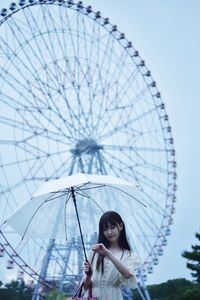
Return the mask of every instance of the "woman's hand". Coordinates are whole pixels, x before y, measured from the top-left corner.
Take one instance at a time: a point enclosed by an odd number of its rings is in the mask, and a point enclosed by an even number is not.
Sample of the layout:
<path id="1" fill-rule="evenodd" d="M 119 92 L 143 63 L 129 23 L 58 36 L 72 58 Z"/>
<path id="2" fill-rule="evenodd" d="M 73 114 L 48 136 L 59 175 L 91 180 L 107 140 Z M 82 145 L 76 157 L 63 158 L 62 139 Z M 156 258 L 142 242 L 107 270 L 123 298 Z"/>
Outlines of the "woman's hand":
<path id="1" fill-rule="evenodd" d="M 85 261 L 84 264 L 84 271 L 87 277 L 88 276 L 92 276 L 92 271 L 93 273 L 91 265 L 88 261 Z"/>
<path id="2" fill-rule="evenodd" d="M 101 242 L 100 244 L 96 244 L 92 246 L 92 250 L 96 253 L 98 253 L 102 255 L 107 255 L 109 251 Z"/>

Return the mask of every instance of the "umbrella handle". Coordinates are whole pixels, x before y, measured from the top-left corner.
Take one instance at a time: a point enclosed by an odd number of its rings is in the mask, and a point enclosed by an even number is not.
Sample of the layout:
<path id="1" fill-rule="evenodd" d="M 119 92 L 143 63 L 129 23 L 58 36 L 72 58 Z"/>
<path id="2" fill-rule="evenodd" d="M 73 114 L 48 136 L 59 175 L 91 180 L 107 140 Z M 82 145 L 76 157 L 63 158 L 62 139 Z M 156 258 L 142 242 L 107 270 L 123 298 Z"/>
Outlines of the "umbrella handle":
<path id="1" fill-rule="evenodd" d="M 88 261 L 85 248 L 83 237 L 81 226 L 79 216 L 77 207 L 75 194 L 74 189 L 75 188 L 71 187 L 71 193 L 75 209 L 78 223 L 80 233 L 82 245 L 84 253 L 85 260 Z"/>

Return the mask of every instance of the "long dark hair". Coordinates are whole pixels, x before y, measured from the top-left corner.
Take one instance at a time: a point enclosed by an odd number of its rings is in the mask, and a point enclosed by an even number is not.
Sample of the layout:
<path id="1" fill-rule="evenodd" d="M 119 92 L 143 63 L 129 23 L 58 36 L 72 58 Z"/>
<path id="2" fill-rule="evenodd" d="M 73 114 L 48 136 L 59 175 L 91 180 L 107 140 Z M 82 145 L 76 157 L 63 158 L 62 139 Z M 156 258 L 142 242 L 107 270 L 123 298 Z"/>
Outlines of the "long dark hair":
<path id="1" fill-rule="evenodd" d="M 109 240 L 106 239 L 103 233 L 105 227 L 108 227 L 109 224 L 116 226 L 118 226 L 122 223 L 123 227 L 120 233 L 119 238 L 119 246 L 123 251 L 126 250 L 130 251 L 131 249 L 127 239 L 125 227 L 124 223 L 121 217 L 117 212 L 113 211 L 106 211 L 101 217 L 99 223 L 99 232 L 98 239 L 97 243 L 103 243 L 106 248 L 109 248 L 111 244 Z M 101 266 L 101 271 L 103 274 L 104 270 L 104 256 L 99 254 L 98 257 L 96 267 L 97 271 L 99 271 Z"/>

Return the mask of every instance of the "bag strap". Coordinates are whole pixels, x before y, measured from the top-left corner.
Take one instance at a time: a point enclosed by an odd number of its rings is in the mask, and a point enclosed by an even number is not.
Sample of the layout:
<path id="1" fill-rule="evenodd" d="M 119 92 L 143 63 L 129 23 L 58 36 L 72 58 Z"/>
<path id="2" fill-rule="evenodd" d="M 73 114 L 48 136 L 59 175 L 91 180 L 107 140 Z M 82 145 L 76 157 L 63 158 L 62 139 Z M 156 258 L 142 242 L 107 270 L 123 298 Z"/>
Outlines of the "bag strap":
<path id="1" fill-rule="evenodd" d="M 82 291 L 84 284 L 83 282 L 82 282 L 72 299 L 75 299 L 77 297 L 81 297 L 82 295 Z M 92 282 L 90 286 L 89 285 L 88 294 L 89 299 L 90 298 L 94 297 L 92 295 Z"/>

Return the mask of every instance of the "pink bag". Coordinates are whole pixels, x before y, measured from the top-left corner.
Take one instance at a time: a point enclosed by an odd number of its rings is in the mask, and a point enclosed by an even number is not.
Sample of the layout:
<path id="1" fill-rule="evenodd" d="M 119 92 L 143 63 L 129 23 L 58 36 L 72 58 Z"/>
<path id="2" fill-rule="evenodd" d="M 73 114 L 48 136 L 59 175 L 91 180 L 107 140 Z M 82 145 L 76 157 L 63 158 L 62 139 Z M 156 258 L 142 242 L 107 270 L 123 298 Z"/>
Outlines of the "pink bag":
<path id="1" fill-rule="evenodd" d="M 88 297 L 82 297 L 82 294 L 83 282 L 78 289 L 76 293 L 73 297 L 67 298 L 67 300 L 98 300 L 98 298 L 97 297 L 93 297 L 92 292 L 92 283 L 90 286 L 88 290 Z"/>

